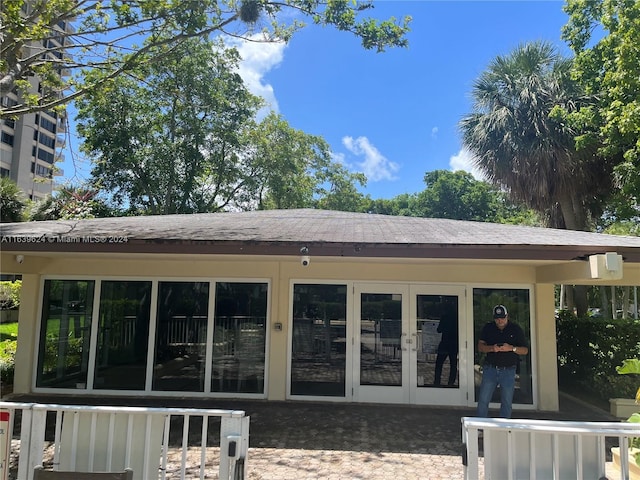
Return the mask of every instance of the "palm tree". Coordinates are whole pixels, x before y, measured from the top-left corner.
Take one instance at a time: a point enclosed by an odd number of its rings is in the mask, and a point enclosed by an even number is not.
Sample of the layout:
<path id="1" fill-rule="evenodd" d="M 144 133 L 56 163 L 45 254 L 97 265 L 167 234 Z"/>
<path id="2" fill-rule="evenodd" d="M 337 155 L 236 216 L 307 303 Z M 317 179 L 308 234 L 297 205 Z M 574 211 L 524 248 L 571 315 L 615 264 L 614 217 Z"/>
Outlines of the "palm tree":
<path id="1" fill-rule="evenodd" d="M 583 95 L 578 86 L 570 77 L 572 61 L 561 56 L 551 44 L 544 42 L 535 42 L 519 46 L 509 55 L 496 57 L 474 83 L 472 91 L 472 113 L 463 118 L 460 125 L 464 145 L 473 153 L 476 165 L 492 182 L 508 191 L 514 201 L 523 203 L 541 214 L 546 220 L 548 226 L 576 230 L 588 230 L 590 218 L 601 215 L 603 200 L 611 190 L 611 175 L 612 163 L 597 156 L 595 147 L 576 150 L 575 141 L 578 134 L 562 121 L 562 112 L 572 112 L 589 103 L 590 99 Z"/>

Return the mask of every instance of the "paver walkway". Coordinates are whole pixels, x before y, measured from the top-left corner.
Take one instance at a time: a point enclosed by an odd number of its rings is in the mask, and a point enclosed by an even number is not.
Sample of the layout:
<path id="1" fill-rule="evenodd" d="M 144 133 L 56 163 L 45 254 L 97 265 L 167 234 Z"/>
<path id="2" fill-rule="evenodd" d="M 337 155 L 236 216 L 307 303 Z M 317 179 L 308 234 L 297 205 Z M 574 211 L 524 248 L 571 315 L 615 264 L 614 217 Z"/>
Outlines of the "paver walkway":
<path id="1" fill-rule="evenodd" d="M 464 478 L 461 451 L 461 417 L 475 415 L 472 408 L 462 408 L 303 402 L 270 402 L 262 401 L 143 399 L 146 404 L 158 402 L 157 406 L 236 409 L 244 410 L 251 418 L 247 480 L 314 480 L 318 479 L 365 480 L 452 480 Z M 514 418 L 529 418 L 583 421 L 616 421 L 609 413 L 562 394 L 559 412 L 514 411 Z M 131 398 L 108 402 L 113 405 L 131 404 Z"/>

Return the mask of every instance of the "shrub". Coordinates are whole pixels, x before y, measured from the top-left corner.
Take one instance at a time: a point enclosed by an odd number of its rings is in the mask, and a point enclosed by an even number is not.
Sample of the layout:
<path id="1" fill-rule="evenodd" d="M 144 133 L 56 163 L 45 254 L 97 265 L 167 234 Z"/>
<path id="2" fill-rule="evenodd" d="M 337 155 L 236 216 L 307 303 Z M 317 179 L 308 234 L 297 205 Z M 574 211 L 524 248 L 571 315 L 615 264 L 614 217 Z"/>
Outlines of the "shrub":
<path id="1" fill-rule="evenodd" d="M 0 383 L 7 385 L 13 385 L 15 364 L 16 340 L 5 340 L 0 343 Z"/>
<path id="2" fill-rule="evenodd" d="M 20 303 L 20 293 L 22 282 L 21 280 L 12 281 L 0 281 L 0 309 L 11 309 L 18 308 Z"/>
<path id="3" fill-rule="evenodd" d="M 640 357 L 640 339 L 637 333 L 640 328 L 640 321 L 628 319 L 577 318 L 569 312 L 560 312 L 556 324 L 559 380 L 562 384 L 580 387 L 590 394 L 604 400 L 615 397 L 634 398 L 637 386 L 631 376 L 619 376 L 615 367 L 622 364 L 624 360 L 633 357 Z"/>

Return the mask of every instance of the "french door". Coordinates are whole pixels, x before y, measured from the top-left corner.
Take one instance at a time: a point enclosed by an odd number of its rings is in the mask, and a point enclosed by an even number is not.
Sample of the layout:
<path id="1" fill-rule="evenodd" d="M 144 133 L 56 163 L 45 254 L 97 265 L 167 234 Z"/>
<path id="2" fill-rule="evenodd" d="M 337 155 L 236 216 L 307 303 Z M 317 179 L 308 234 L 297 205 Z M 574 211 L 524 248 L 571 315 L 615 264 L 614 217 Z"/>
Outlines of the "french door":
<path id="1" fill-rule="evenodd" d="M 353 347 L 353 397 L 356 402 L 466 405 L 468 397 L 466 367 L 466 323 L 464 287 L 427 285 L 383 284 L 356 284 L 354 290 L 354 311 L 355 327 Z"/>

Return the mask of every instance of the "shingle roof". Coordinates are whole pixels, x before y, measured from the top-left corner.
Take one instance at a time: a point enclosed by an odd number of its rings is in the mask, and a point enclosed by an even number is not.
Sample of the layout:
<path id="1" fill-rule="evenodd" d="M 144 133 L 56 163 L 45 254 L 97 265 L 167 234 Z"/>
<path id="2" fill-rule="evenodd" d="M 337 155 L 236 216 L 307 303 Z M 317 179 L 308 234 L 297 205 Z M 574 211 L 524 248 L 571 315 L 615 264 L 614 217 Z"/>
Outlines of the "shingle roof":
<path id="1" fill-rule="evenodd" d="M 297 209 L 200 214 L 110 218 L 17 223 L 0 225 L 3 247 L 24 247 L 28 238 L 40 237 L 46 239 L 53 236 L 54 241 L 42 242 L 53 248 L 59 238 L 77 239 L 87 237 L 126 237 L 130 249 L 135 245 L 190 244 L 255 244 L 276 246 L 314 244 L 328 247 L 346 244 L 387 248 L 412 246 L 416 248 L 469 247 L 498 247 L 512 249 L 551 247 L 587 254 L 611 250 L 623 250 L 640 261 L 640 237 L 617 236 L 586 232 L 500 224 L 428 218 L 404 217 L 307 209 Z"/>

